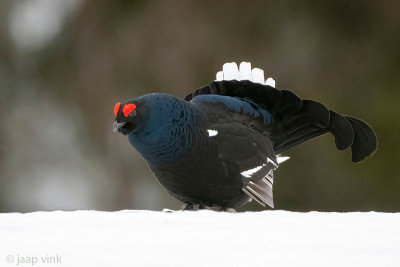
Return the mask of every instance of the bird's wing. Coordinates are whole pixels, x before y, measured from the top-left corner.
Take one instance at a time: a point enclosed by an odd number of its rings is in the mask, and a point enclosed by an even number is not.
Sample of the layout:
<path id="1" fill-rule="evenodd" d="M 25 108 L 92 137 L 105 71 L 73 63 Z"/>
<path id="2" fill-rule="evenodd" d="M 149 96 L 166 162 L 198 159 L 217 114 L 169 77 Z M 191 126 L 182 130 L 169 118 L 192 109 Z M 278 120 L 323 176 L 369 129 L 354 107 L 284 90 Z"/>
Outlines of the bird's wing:
<path id="1" fill-rule="evenodd" d="M 227 177 L 235 177 L 239 176 L 242 181 L 243 185 L 242 191 L 265 207 L 266 204 L 273 208 L 273 194 L 272 190 L 273 180 L 273 171 L 278 165 L 277 161 L 271 140 L 266 136 L 256 130 L 249 128 L 245 124 L 232 120 L 232 116 L 226 113 L 225 118 L 220 114 L 218 109 L 212 108 L 212 112 L 219 115 L 217 120 L 210 123 L 208 127 L 208 133 L 211 141 L 217 144 L 219 160 L 222 162 Z"/>
<path id="2" fill-rule="evenodd" d="M 366 123 L 358 119 L 348 116 L 342 116 L 326 108 L 323 104 L 310 100 L 302 100 L 292 92 L 288 90 L 280 90 L 268 85 L 255 83 L 247 80 L 239 81 L 235 80 L 215 81 L 208 85 L 198 89 L 186 96 L 184 100 L 195 102 L 212 102 L 219 105 L 224 105 L 229 111 L 249 117 L 250 121 L 254 122 L 254 127 L 272 139 L 274 151 L 278 154 L 296 145 L 304 142 L 312 138 L 329 132 L 334 136 L 336 146 L 340 151 L 352 147 L 352 161 L 358 162 L 371 155 L 377 149 L 377 138 L 372 128 Z M 243 117 L 240 117 L 239 121 L 243 122 Z"/>
<path id="3" fill-rule="evenodd" d="M 269 137 L 262 132 L 261 125 L 272 123 L 269 112 L 260 110 L 257 105 L 247 101 L 231 97 L 214 95 L 196 96 L 191 102 L 197 109 L 202 110 L 202 113 L 206 115 L 208 123 L 208 134 L 211 142 L 216 143 L 218 150 L 218 157 L 224 167 L 226 177 L 240 177 L 243 185 L 242 191 L 255 200 L 264 206 L 267 205 L 273 207 L 273 195 L 272 191 L 273 177 L 273 170 L 277 168 L 278 164 L 272 141 Z"/>

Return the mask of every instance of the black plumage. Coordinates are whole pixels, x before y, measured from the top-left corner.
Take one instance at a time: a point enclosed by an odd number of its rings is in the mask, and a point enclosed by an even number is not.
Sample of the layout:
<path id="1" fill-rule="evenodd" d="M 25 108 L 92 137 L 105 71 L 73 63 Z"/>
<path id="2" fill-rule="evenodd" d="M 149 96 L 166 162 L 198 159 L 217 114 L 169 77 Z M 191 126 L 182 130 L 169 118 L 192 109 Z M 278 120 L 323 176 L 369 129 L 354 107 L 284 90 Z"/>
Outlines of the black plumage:
<path id="1" fill-rule="evenodd" d="M 249 81 L 216 81 L 198 89 L 186 96 L 184 100 L 174 96 L 160 93 L 145 95 L 116 106 L 114 130 L 127 135 L 131 143 L 144 158 L 155 176 L 170 194 L 186 204 L 186 208 L 199 208 L 218 207 L 222 209 L 241 207 L 252 198 L 261 204 L 273 207 L 273 196 L 272 192 L 273 172 L 278 166 L 280 159 L 277 155 L 312 138 L 329 132 L 334 136 L 336 147 L 341 150 L 352 148 L 352 161 L 357 162 L 372 154 L 377 148 L 377 138 L 371 127 L 361 120 L 348 116 L 342 116 L 328 109 L 320 103 L 310 100 L 302 100 L 292 92 L 287 90 L 278 90 L 270 86 Z"/>
<path id="2" fill-rule="evenodd" d="M 302 100 L 292 92 L 288 90 L 278 90 L 268 85 L 256 84 L 249 81 L 220 81 L 214 82 L 207 86 L 198 89 L 184 98 L 189 101 L 198 95 L 209 94 L 215 94 L 235 97 L 248 98 L 257 103 L 260 107 L 269 111 L 276 122 L 271 129 L 270 135 L 274 141 L 274 149 L 277 154 L 319 135 L 329 132 L 334 136 L 336 145 L 339 150 L 344 150 L 351 146 L 353 155 L 352 161 L 357 162 L 361 161 L 375 151 L 377 146 L 377 139 L 375 134 L 371 127 L 359 119 L 348 116 L 342 116 L 328 109 L 321 103 L 310 100 Z"/>

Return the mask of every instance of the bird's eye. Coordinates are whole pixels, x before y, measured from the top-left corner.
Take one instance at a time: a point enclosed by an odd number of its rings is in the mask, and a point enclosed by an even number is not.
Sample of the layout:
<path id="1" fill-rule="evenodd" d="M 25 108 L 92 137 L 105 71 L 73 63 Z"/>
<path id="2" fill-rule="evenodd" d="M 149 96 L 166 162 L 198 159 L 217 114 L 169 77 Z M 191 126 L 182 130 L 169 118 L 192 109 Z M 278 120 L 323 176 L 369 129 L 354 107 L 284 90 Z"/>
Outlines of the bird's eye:
<path id="1" fill-rule="evenodd" d="M 114 112 L 115 116 L 117 116 L 120 106 L 120 102 L 116 103 L 116 104 L 114 108 Z"/>
<path id="2" fill-rule="evenodd" d="M 132 111 L 136 109 L 136 105 L 134 104 L 128 104 L 124 106 L 123 111 L 125 117 L 129 117 L 128 116 Z"/>

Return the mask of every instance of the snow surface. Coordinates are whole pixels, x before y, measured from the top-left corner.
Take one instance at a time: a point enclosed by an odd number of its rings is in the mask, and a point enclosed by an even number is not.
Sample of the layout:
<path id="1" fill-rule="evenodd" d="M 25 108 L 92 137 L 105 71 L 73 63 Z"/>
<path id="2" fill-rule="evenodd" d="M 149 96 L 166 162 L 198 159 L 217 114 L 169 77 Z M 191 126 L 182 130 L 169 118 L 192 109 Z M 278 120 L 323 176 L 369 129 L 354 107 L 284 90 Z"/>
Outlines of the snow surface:
<path id="1" fill-rule="evenodd" d="M 114 212 L 84 211 L 66 212 L 39 212 L 23 214 L 17 213 L 0 214 L 0 266 L 170 266 L 364 266 L 400 266 L 400 213 L 321 213 L 317 212 L 299 213 L 284 211 L 273 211 L 232 213 L 208 211 L 162 212 L 133 210 Z"/>

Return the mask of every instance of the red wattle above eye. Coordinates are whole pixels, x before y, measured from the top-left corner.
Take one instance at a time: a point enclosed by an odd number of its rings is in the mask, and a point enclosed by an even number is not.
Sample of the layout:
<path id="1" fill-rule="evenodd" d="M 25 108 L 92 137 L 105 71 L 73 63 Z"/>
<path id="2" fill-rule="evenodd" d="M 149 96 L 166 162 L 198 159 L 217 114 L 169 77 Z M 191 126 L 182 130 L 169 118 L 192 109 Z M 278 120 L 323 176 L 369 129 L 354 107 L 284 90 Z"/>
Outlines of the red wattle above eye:
<path id="1" fill-rule="evenodd" d="M 114 112 L 115 116 L 117 116 L 120 106 L 120 102 L 116 103 L 116 104 L 114 108 Z"/>
<path id="2" fill-rule="evenodd" d="M 127 117 L 136 107 L 136 105 L 134 104 L 128 104 L 124 106 L 123 111 L 125 117 Z"/>

